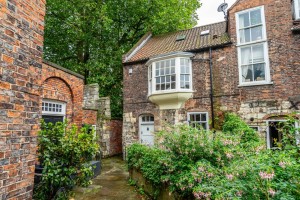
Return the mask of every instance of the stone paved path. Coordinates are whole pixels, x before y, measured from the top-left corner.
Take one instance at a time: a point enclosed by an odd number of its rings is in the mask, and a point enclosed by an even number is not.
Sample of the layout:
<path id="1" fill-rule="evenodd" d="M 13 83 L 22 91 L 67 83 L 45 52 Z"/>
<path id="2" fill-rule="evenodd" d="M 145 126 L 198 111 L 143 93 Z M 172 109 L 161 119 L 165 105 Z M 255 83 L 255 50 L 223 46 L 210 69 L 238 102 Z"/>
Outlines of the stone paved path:
<path id="1" fill-rule="evenodd" d="M 139 195 L 135 190 L 133 186 L 128 185 L 128 177 L 129 175 L 126 166 L 125 162 L 119 157 L 112 157 L 114 158 L 102 159 L 102 170 L 100 175 L 93 180 L 93 184 L 87 188 L 83 188 L 79 187 L 74 189 L 75 195 L 74 200 L 143 200 L 144 198 Z"/>

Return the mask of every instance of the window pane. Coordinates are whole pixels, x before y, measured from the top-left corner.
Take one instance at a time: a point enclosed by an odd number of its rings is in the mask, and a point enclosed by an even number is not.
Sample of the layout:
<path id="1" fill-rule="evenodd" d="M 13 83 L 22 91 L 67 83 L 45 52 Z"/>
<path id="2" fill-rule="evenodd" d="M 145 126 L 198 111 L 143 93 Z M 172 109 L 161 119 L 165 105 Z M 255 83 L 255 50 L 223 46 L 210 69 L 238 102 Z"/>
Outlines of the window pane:
<path id="1" fill-rule="evenodd" d="M 180 72 L 181 74 L 185 73 L 185 66 L 180 66 Z"/>
<path id="2" fill-rule="evenodd" d="M 200 114 L 196 114 L 195 117 L 196 120 L 194 121 L 201 121 L 200 116 Z"/>
<path id="3" fill-rule="evenodd" d="M 167 60 L 166 63 L 166 67 L 170 67 L 170 60 Z"/>
<path id="4" fill-rule="evenodd" d="M 258 26 L 258 27 L 251 28 L 251 32 L 252 40 L 250 41 L 254 41 L 261 40 L 263 38 L 262 31 L 262 26 Z"/>
<path id="5" fill-rule="evenodd" d="M 243 43 L 250 42 L 251 38 L 250 37 L 250 30 L 251 30 L 249 27 L 248 29 L 244 29 L 240 31 L 240 42 Z"/>
<path id="6" fill-rule="evenodd" d="M 263 45 L 255 45 L 257 46 L 253 46 L 252 50 L 253 54 L 253 63 L 260 63 L 264 62 L 264 49 Z"/>
<path id="7" fill-rule="evenodd" d="M 173 82 L 171 84 L 171 89 L 175 89 L 176 88 L 176 84 L 177 83 Z"/>
<path id="8" fill-rule="evenodd" d="M 180 84 L 180 88 L 183 89 L 185 88 L 185 82 L 182 82 L 181 80 Z"/>
<path id="9" fill-rule="evenodd" d="M 251 47 L 243 47 L 245 48 L 241 48 L 241 61 L 242 65 L 246 65 L 250 64 L 252 59 L 251 52 Z"/>
<path id="10" fill-rule="evenodd" d="M 156 76 L 159 76 L 159 70 L 156 70 Z"/>
<path id="11" fill-rule="evenodd" d="M 162 75 L 166 75 L 165 74 L 164 70 L 165 72 L 164 68 L 160 68 L 160 73 L 161 77 Z"/>
<path id="12" fill-rule="evenodd" d="M 156 83 L 160 83 L 160 77 L 159 77 L 157 78 L 156 79 Z"/>
<path id="13" fill-rule="evenodd" d="M 161 86 L 161 90 L 165 90 L 165 84 L 162 84 Z"/>
<path id="14" fill-rule="evenodd" d="M 168 83 L 166 85 L 166 90 L 170 90 L 171 89 L 171 85 L 172 84 Z"/>
<path id="15" fill-rule="evenodd" d="M 161 77 L 161 83 L 165 83 L 166 81 L 166 77 L 162 76 L 164 77 Z"/>
<path id="16" fill-rule="evenodd" d="M 257 81 L 264 81 L 265 79 L 265 68 L 264 66 L 266 65 L 262 64 L 256 64 L 253 66 L 254 72 L 254 80 Z"/>
<path id="17" fill-rule="evenodd" d="M 171 76 L 166 76 L 166 82 L 170 82 L 171 80 Z"/>
<path id="18" fill-rule="evenodd" d="M 170 73 L 170 68 L 168 66 L 166 69 L 166 75 L 169 75 Z"/>
<path id="19" fill-rule="evenodd" d="M 189 78 L 190 76 L 189 75 L 185 75 L 185 81 L 189 82 L 190 81 Z"/>
<path id="20" fill-rule="evenodd" d="M 171 74 L 175 74 L 175 67 L 171 67 Z"/>
<path id="21" fill-rule="evenodd" d="M 252 27 L 254 25 L 260 24 L 262 23 L 261 16 L 261 10 L 259 9 L 257 10 L 255 10 L 250 12 L 251 23 Z"/>
<path id="22" fill-rule="evenodd" d="M 184 81 L 184 75 L 180 75 L 180 81 Z"/>
<path id="23" fill-rule="evenodd" d="M 195 118 L 193 114 L 190 114 L 190 121 L 195 121 Z"/>
<path id="24" fill-rule="evenodd" d="M 175 83 L 176 79 L 176 75 L 172 75 L 171 78 L 172 83 L 174 81 Z"/>
<path id="25" fill-rule="evenodd" d="M 190 89 L 190 85 L 189 82 L 185 82 L 185 89 Z"/>
<path id="26" fill-rule="evenodd" d="M 243 82 L 249 82 L 253 81 L 253 74 L 252 65 L 248 66 L 242 66 L 242 74 Z"/>
<path id="27" fill-rule="evenodd" d="M 239 27 L 241 28 L 248 27 L 250 25 L 249 18 L 249 13 L 243 13 L 245 14 L 240 14 L 239 17 Z"/>
<path id="28" fill-rule="evenodd" d="M 175 66 L 175 59 L 172 59 L 171 62 L 171 66 Z"/>
<path id="29" fill-rule="evenodd" d="M 207 122 L 206 121 L 206 114 L 201 114 L 201 121 Z"/>
<path id="30" fill-rule="evenodd" d="M 156 90 L 160 90 L 160 84 L 156 84 Z"/>
<path id="31" fill-rule="evenodd" d="M 185 61 L 184 63 L 185 59 L 181 58 L 180 61 L 180 65 L 183 66 L 185 65 Z"/>

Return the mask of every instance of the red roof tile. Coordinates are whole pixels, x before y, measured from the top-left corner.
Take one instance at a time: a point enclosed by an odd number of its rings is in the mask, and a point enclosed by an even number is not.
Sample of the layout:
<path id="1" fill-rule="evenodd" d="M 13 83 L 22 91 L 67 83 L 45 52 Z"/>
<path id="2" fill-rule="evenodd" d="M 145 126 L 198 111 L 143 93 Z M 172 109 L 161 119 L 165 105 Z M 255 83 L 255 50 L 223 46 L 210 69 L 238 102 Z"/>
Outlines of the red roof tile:
<path id="1" fill-rule="evenodd" d="M 150 37 L 140 48 L 139 46 L 144 42 L 140 40 L 138 44 L 127 53 L 124 58 L 124 63 L 135 62 L 145 60 L 158 55 L 181 51 L 193 51 L 205 48 L 226 44 L 230 42 L 230 38 L 226 31 L 226 22 L 221 22 L 212 24 L 198 27 L 190 29 L 166 34 Z M 185 34 L 185 39 L 180 41 L 176 41 L 177 37 Z M 200 36 L 202 31 L 206 30 L 210 31 L 208 35 Z M 143 36 L 144 41 L 147 37 Z M 149 36 L 149 34 L 146 35 Z"/>

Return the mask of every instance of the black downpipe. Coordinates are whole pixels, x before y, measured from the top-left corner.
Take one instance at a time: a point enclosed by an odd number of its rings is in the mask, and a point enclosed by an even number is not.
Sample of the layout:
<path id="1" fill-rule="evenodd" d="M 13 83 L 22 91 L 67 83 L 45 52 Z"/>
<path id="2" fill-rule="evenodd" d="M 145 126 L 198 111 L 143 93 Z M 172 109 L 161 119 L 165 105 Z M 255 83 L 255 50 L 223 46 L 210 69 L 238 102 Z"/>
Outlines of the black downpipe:
<path id="1" fill-rule="evenodd" d="M 212 48 L 209 49 L 209 54 L 210 70 L 210 81 L 211 85 L 210 92 L 211 110 L 212 122 L 212 126 L 213 130 L 215 128 L 215 124 L 214 109 L 214 104 L 213 89 L 213 73 L 212 58 Z"/>

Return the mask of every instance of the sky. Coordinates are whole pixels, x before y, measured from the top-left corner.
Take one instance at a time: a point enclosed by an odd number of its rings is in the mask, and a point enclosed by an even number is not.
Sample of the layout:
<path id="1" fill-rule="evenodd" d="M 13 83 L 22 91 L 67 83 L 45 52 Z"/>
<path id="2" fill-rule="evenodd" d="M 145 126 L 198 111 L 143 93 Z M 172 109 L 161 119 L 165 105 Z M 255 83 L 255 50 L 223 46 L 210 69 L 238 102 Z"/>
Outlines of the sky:
<path id="1" fill-rule="evenodd" d="M 224 1 L 224 0 L 200 0 L 200 1 L 202 4 L 201 8 L 197 10 L 199 20 L 197 26 L 200 26 L 217 22 L 222 21 L 224 21 L 224 16 L 223 12 L 218 12 L 217 10 L 220 4 L 225 2 Z M 225 0 L 228 5 L 228 8 L 230 8 L 236 0 Z"/>

